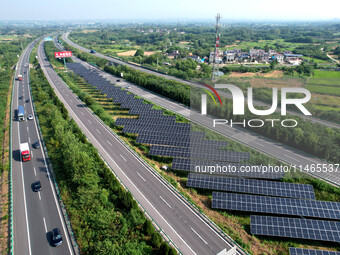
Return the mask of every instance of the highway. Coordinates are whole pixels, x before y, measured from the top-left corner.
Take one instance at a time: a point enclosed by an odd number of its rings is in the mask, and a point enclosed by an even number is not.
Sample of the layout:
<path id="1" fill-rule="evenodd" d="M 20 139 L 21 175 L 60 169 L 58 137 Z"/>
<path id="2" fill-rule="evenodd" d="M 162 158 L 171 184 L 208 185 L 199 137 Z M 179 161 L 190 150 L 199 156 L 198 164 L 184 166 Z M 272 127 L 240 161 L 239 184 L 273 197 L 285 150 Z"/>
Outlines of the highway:
<path id="1" fill-rule="evenodd" d="M 25 66 L 29 61 L 29 56 L 36 42 L 33 42 L 24 50 L 16 67 L 15 78 L 20 74 L 24 76 L 22 81 L 14 80 L 12 108 L 12 114 L 13 118 L 11 123 L 12 133 L 12 166 L 13 172 L 12 179 L 13 185 L 14 241 L 14 254 L 22 255 L 49 254 L 57 254 L 61 255 L 74 254 L 65 225 L 60 208 L 54 187 L 50 177 L 50 173 L 46 163 L 45 155 L 41 145 L 39 149 L 33 149 L 32 144 L 36 141 L 41 141 L 38 131 L 33 109 L 29 86 L 29 68 Z M 63 237 L 63 244 L 57 248 L 50 245 L 50 231 L 57 227 L 60 229 Z M 31 154 L 31 161 L 22 162 L 20 153 L 19 144 L 29 142 Z M 17 121 L 15 113 L 19 105 L 23 105 L 25 109 L 26 117 L 25 121 Z M 40 180 L 42 188 L 41 192 L 32 192 L 31 184 L 37 180 Z M 27 116 L 31 114 L 34 116 L 34 120 L 27 120 Z M 18 99 L 21 95 L 24 99 Z M 31 99 L 28 103 L 25 99 Z"/>
<path id="2" fill-rule="evenodd" d="M 144 68 L 139 66 L 124 62 L 115 58 L 109 57 L 100 53 L 93 53 L 93 55 L 103 58 L 115 63 L 123 65 L 127 65 L 132 68 L 144 72 L 168 79 L 173 80 L 192 86 L 196 87 L 205 88 L 205 87 L 198 83 L 192 82 L 178 78 L 169 75 L 163 74 L 150 70 Z M 340 128 L 340 124 L 331 122 L 324 120 L 311 116 L 306 116 L 299 112 L 287 110 L 287 115 L 295 115 L 300 117 L 300 118 L 308 120 L 312 122 L 332 128 Z M 89 52 L 90 50 L 78 45 L 69 39 L 68 36 L 70 32 L 67 32 L 62 35 L 63 40 L 72 46 L 85 52 Z M 254 106 L 263 106 L 268 109 L 272 106 L 259 100 L 253 100 Z M 227 98 L 232 98 L 232 94 L 224 91 L 217 90 L 220 95 Z M 281 110 L 279 106 L 276 111 L 280 112 Z"/>
<path id="3" fill-rule="evenodd" d="M 111 130 L 105 125 L 72 93 L 68 87 L 56 73 L 47 60 L 43 49 L 43 43 L 40 43 L 38 51 L 38 59 L 48 80 L 59 98 L 68 110 L 70 115 L 76 122 L 91 143 L 95 146 L 102 157 L 137 200 L 163 231 L 175 244 L 183 254 L 216 254 L 225 249 L 229 250 L 231 246 L 224 236 L 200 213 L 190 206 L 186 200 L 162 178 L 132 150 Z"/>
<path id="4" fill-rule="evenodd" d="M 212 130 L 233 140 L 241 143 L 249 147 L 264 153 L 277 159 L 284 163 L 294 166 L 302 166 L 304 171 L 306 166 L 317 166 L 317 164 L 326 164 L 328 163 L 316 157 L 266 137 L 240 127 L 231 127 L 227 125 L 219 125 L 214 128 L 212 126 L 214 117 L 210 116 L 203 116 L 198 112 L 188 108 L 188 107 L 149 91 L 132 83 L 124 81 L 122 78 L 113 76 L 112 75 L 97 69 L 104 76 L 109 80 L 119 86 L 125 87 L 130 86 L 129 92 L 142 97 L 164 108 L 181 115 L 189 119 L 193 122 Z M 325 180 L 333 185 L 340 186 L 340 169 L 337 169 L 337 172 L 323 172 L 309 171 L 308 174 L 320 179 Z M 89 68 L 94 68 L 94 67 L 83 61 L 74 57 L 73 60 L 83 64 L 84 65 Z M 116 82 L 117 77 L 122 81 L 120 82 Z"/>

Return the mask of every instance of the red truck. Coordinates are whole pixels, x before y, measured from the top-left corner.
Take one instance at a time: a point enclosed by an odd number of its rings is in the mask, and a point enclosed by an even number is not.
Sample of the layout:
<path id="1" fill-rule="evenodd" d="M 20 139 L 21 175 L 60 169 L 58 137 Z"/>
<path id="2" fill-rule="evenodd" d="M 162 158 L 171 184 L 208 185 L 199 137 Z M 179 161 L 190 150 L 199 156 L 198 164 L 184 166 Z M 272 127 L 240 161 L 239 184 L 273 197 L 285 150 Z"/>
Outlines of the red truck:
<path id="1" fill-rule="evenodd" d="M 20 146 L 20 151 L 21 157 L 23 162 L 31 160 L 30 154 L 29 145 L 28 143 L 21 143 Z"/>
<path id="2" fill-rule="evenodd" d="M 18 75 L 18 81 L 22 81 L 22 75 Z"/>

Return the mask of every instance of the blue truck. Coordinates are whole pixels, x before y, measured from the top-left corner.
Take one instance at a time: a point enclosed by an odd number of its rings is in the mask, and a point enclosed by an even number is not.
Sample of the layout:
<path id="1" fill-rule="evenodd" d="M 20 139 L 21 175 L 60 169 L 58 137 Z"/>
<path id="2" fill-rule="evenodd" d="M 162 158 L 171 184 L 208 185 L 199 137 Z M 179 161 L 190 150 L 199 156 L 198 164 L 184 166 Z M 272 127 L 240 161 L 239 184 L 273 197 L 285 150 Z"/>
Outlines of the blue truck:
<path id="1" fill-rule="evenodd" d="M 21 105 L 19 105 L 18 108 L 18 120 L 20 121 L 25 120 L 25 111 L 23 106 Z"/>

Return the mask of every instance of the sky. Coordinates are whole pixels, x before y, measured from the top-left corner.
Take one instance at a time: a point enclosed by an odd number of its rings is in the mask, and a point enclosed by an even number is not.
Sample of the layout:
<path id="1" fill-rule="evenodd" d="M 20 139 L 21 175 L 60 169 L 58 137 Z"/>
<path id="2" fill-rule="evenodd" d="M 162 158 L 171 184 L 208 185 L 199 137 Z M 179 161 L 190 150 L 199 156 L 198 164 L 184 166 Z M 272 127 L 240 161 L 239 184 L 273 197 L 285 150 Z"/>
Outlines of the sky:
<path id="1" fill-rule="evenodd" d="M 0 20 L 42 20 L 46 21 L 51 20 L 98 20 L 102 19 L 119 20 L 164 20 L 169 19 L 178 20 L 203 19 L 214 19 L 216 13 L 221 13 L 222 20 L 283 20 L 287 21 L 302 20 L 323 20 L 340 19 L 340 0 L 324 0 L 320 1 L 306 0 L 226 0 L 170 0 L 166 1 L 160 0 L 80 0 L 60 0 L 56 1 L 46 0 L 0 0 Z"/>

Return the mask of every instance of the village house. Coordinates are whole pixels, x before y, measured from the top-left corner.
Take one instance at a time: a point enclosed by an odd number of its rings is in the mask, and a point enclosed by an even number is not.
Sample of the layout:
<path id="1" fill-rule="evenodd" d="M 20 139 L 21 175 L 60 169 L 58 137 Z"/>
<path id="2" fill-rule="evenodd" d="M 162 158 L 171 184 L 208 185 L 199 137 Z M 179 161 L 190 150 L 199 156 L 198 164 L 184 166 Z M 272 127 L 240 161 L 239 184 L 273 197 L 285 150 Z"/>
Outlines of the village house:
<path id="1" fill-rule="evenodd" d="M 223 52 L 222 50 L 218 50 L 216 58 L 216 63 L 222 63 L 223 57 Z M 215 52 L 211 52 L 209 58 L 209 63 L 213 63 L 214 62 L 214 58 Z"/>

